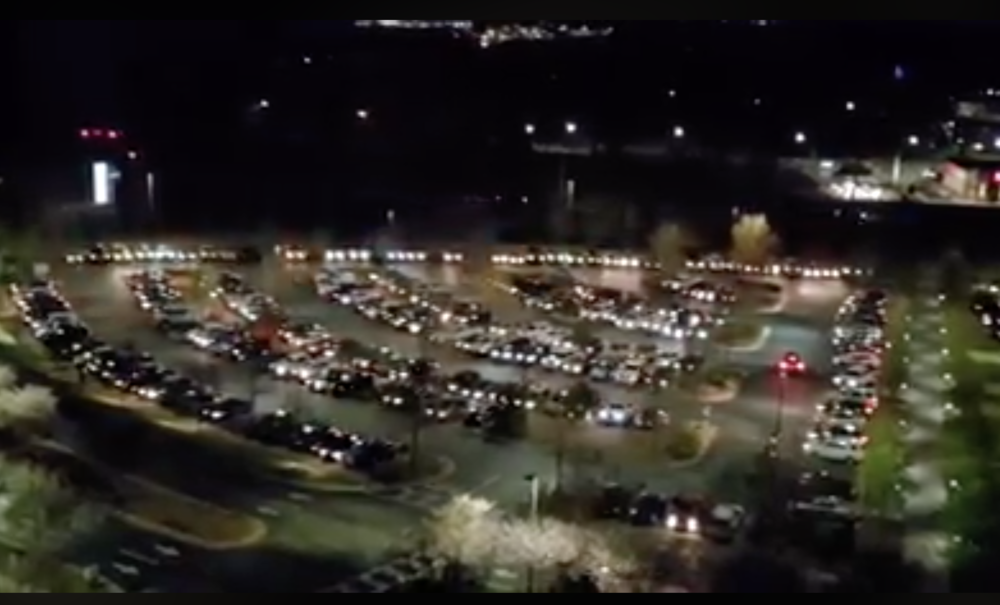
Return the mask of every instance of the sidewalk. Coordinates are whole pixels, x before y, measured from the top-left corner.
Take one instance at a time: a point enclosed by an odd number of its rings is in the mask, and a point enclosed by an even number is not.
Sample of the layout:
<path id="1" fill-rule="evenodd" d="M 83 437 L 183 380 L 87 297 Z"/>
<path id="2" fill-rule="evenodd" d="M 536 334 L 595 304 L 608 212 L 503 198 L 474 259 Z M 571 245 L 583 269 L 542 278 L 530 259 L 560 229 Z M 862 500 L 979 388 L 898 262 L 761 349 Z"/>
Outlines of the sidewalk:
<path id="1" fill-rule="evenodd" d="M 908 464 L 903 473 L 903 503 L 907 532 L 904 542 L 905 557 L 933 573 L 945 572 L 947 565 L 948 538 L 937 526 L 938 517 L 948 504 L 948 486 L 941 467 L 940 450 L 943 430 L 946 420 L 947 393 L 950 387 L 945 378 L 945 329 L 944 316 L 934 279 L 928 277 L 921 286 L 921 296 L 917 298 L 908 318 L 906 339 L 909 344 L 908 359 L 909 378 L 903 393 L 903 403 L 907 418 L 904 437 L 908 447 Z"/>

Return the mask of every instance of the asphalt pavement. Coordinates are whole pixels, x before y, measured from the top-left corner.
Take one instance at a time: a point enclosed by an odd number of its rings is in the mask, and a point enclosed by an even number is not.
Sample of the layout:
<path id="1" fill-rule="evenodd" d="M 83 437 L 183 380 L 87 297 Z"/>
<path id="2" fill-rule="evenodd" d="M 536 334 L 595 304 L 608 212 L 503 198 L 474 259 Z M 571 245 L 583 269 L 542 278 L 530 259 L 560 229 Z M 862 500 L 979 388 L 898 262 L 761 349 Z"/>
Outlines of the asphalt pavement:
<path id="1" fill-rule="evenodd" d="M 145 462 L 135 472 L 186 493 L 264 517 L 273 527 L 269 541 L 260 548 L 237 553 L 200 553 L 182 556 L 183 566 L 162 555 L 155 538 L 122 529 L 109 534 L 109 547 L 94 548 L 94 559 L 143 569 L 135 581 L 168 582 L 177 569 L 175 591 L 200 578 L 227 591 L 246 591 L 244 584 L 258 591 L 298 591 L 332 584 L 360 562 L 378 560 L 393 548 L 397 538 L 417 528 L 420 514 L 415 508 L 436 506 L 458 491 L 478 493 L 509 505 L 523 503 L 530 497 L 526 475 L 553 476 L 557 464 L 555 452 L 531 443 L 490 444 L 458 426 L 429 426 L 423 431 L 423 451 L 458 461 L 456 472 L 441 489 L 415 488 L 383 498 L 329 497 L 290 492 L 271 486 L 183 472 L 197 467 L 172 463 L 178 449 L 163 450 L 161 463 Z M 789 282 L 785 308 L 767 319 L 770 334 L 759 350 L 726 353 L 727 361 L 749 370 L 749 379 L 736 401 L 710 407 L 678 397 L 668 403 L 674 418 L 711 416 L 721 429 L 719 441 L 700 466 L 675 470 L 654 462 L 613 469 L 614 478 L 672 492 L 707 492 L 722 498 L 741 498 L 737 479 L 746 474 L 781 414 L 790 453 L 799 451 L 795 435 L 801 436 L 826 388 L 829 365 L 828 326 L 833 312 L 847 292 L 836 284 Z M 235 365 L 221 363 L 158 335 L 133 304 L 117 268 L 80 268 L 60 274 L 71 302 L 97 333 L 112 342 L 132 344 L 151 353 L 168 366 L 200 376 L 211 376 L 225 391 L 242 396 L 251 389 L 249 374 Z M 317 322 L 364 343 L 385 345 L 413 356 L 428 351 L 418 339 L 371 324 L 345 309 L 320 301 L 310 289 L 308 271 L 286 269 L 271 263 L 246 273 L 253 284 L 276 297 L 295 318 Z M 405 439 L 412 433 L 411 420 L 376 406 L 315 396 L 296 386 L 267 380 L 256 386 L 260 408 L 291 407 L 359 433 Z M 539 317 L 507 301 L 487 297 L 487 287 L 458 268 L 428 269 L 414 266 L 398 268 L 414 279 L 440 283 L 470 297 L 486 298 L 505 322 Z M 817 375 L 778 384 L 773 372 L 774 363 L 787 351 L 800 352 Z M 472 369 L 492 379 L 518 381 L 524 378 L 520 370 L 449 355 L 443 362 L 452 369 Z M 579 273 L 580 278 L 625 290 L 636 282 L 634 271 Z M 626 389 L 599 387 L 606 399 L 647 403 L 654 395 Z M 569 384 L 564 378 L 532 374 L 531 379 Z M 181 573 L 191 561 L 197 561 L 198 574 Z M 609 474 L 596 460 L 588 472 Z M 583 468 L 592 463 L 574 459 L 568 465 Z M 257 572 L 288 567 L 288 574 Z M 157 561 L 148 565 L 134 555 Z"/>

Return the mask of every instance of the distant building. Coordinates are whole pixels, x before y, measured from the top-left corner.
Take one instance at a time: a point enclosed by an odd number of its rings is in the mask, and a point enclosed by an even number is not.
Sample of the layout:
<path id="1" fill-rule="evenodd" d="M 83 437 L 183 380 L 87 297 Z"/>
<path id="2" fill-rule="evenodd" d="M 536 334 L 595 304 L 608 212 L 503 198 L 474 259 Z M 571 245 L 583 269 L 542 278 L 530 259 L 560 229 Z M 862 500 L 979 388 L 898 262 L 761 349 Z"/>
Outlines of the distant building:
<path id="1" fill-rule="evenodd" d="M 940 183 L 946 191 L 954 195 L 959 199 L 995 203 L 1000 202 L 1000 155 L 992 157 L 982 156 L 955 157 L 951 159 L 940 168 Z"/>
<path id="2" fill-rule="evenodd" d="M 978 101 L 964 101 L 957 103 L 954 119 L 946 125 L 951 142 L 958 155 L 990 155 L 1000 158 L 1000 98 L 988 97 Z"/>

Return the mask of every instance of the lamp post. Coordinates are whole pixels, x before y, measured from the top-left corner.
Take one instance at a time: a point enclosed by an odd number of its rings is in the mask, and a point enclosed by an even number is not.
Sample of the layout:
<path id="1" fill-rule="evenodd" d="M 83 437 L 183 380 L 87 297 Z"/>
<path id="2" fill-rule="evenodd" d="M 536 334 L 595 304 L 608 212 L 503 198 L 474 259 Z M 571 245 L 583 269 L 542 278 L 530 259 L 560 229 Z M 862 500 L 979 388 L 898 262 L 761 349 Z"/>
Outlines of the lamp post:
<path id="1" fill-rule="evenodd" d="M 917 149 L 921 144 L 921 138 L 915 135 L 910 135 L 906 140 L 904 145 L 900 148 L 898 148 L 894 156 L 891 171 L 891 185 L 898 186 L 902 178 L 902 173 L 904 157 L 904 153 L 909 150 Z"/>
<path id="2" fill-rule="evenodd" d="M 540 517 L 541 482 L 537 475 L 532 474 L 525 477 L 529 487 L 529 521 L 533 526 L 538 524 Z M 535 592 L 535 579 L 536 571 L 533 563 L 529 563 L 526 575 L 526 593 L 530 594 Z"/>

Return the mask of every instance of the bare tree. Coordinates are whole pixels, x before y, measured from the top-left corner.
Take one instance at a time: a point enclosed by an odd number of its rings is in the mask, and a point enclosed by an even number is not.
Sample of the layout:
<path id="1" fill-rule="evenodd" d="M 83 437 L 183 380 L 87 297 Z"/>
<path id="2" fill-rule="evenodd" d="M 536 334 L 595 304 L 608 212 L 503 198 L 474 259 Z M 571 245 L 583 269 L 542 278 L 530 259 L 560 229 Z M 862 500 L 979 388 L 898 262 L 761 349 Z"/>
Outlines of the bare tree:
<path id="1" fill-rule="evenodd" d="M 759 214 L 741 216 L 734 224 L 731 230 L 731 261 L 749 265 L 763 265 L 769 262 L 777 251 L 780 242 L 773 232 L 766 216 Z"/>

